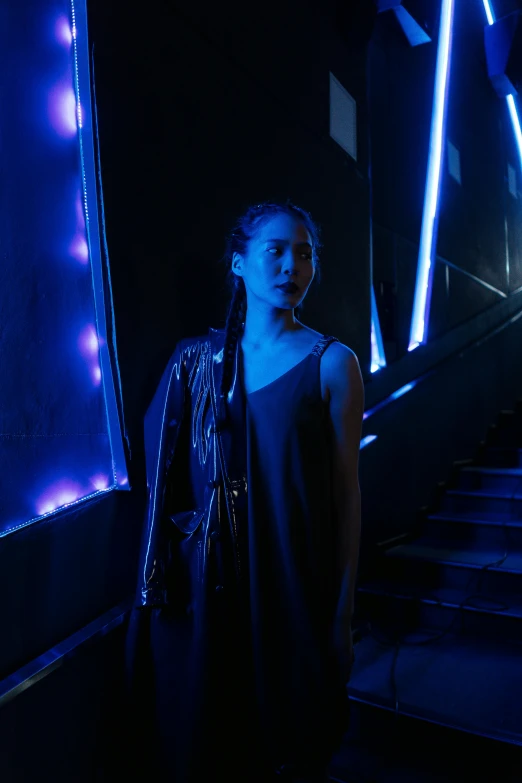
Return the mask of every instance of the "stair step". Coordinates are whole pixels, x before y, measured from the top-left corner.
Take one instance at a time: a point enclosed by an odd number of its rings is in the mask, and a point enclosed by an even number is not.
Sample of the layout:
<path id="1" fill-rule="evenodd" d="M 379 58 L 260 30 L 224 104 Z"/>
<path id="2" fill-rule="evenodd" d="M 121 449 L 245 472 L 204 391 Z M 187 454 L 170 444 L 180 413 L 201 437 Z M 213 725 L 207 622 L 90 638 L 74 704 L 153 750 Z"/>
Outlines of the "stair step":
<path id="1" fill-rule="evenodd" d="M 477 518 L 486 519 L 493 517 L 503 517 L 507 519 L 522 519 L 522 488 L 512 494 L 474 491 L 448 490 L 441 497 L 439 511 L 454 513 L 476 513 Z"/>
<path id="2" fill-rule="evenodd" d="M 392 547 L 366 567 L 364 574 L 361 573 L 361 582 L 383 580 L 390 584 L 408 583 L 416 586 L 420 589 L 451 588 L 469 591 L 482 592 L 488 595 L 516 593 L 522 594 L 522 554 L 508 553 L 506 558 L 501 564 L 484 568 L 489 564 L 502 560 L 507 550 L 499 548 L 488 551 L 475 551 L 465 548 L 445 547 L 441 544 L 425 543 L 422 538 L 410 543 Z"/>
<path id="3" fill-rule="evenodd" d="M 510 528 L 518 529 L 522 527 L 522 519 L 502 520 L 493 518 L 487 519 L 477 518 L 474 513 L 467 513 L 463 512 L 458 514 L 453 514 L 440 512 L 436 512 L 431 514 L 427 515 L 426 520 L 454 521 L 460 523 L 471 525 L 490 526 L 501 527 L 506 526 Z"/>
<path id="4" fill-rule="evenodd" d="M 522 746 L 522 668 L 520 664 L 522 645 L 494 640 L 477 640 L 471 637 L 450 633 L 432 643 L 428 643 L 434 632 L 421 629 L 406 637 L 400 645 L 396 657 L 397 646 L 368 635 L 355 646 L 355 661 L 347 689 L 351 699 L 390 710 L 396 709 L 396 695 L 399 714 Z M 392 666 L 396 688 L 395 694 L 392 685 Z"/>
<path id="5" fill-rule="evenodd" d="M 477 638 L 500 639 L 522 643 L 522 603 L 515 594 L 501 595 L 491 595 L 463 589 L 434 587 L 428 590 L 409 585 L 399 584 L 392 585 L 377 581 L 361 585 L 357 590 L 358 614 L 363 621 L 370 621 L 373 627 L 384 629 L 387 633 L 410 632 L 420 627 L 441 632 L 452 629 Z"/>
<path id="6" fill-rule="evenodd" d="M 522 747 L 522 571 L 522 401 L 517 402 L 516 411 L 500 411 L 496 425 L 491 425 L 475 459 L 453 463 L 452 486 L 441 495 L 437 511 L 424 517 L 418 539 L 388 548 L 367 566 L 357 588 L 356 619 L 366 620 L 369 632 L 358 642 L 359 629 L 355 639 L 355 662 L 347 688 L 351 700 L 386 713 L 394 711 L 422 725 L 430 723 Z"/>
<path id="7" fill-rule="evenodd" d="M 438 513 L 427 516 L 422 525 L 422 540 L 438 543 L 442 542 L 449 546 L 459 545 L 462 549 L 494 550 L 506 547 L 511 551 L 522 552 L 522 519 L 513 520 L 504 518 L 478 519 L 475 514 L 451 514 Z"/>
<path id="8" fill-rule="evenodd" d="M 469 467 L 461 467 L 458 473 L 458 481 L 457 490 L 464 491 L 470 491 L 489 492 L 495 495 L 512 494 L 518 490 L 522 493 L 522 467 L 507 467 L 503 468 L 497 467 L 475 466 Z"/>
<path id="9" fill-rule="evenodd" d="M 431 590 L 427 591 L 408 584 L 399 584 L 391 585 L 384 581 L 373 581 L 363 584 L 358 588 L 357 593 L 366 593 L 374 595 L 390 596 L 398 599 L 417 600 L 429 604 L 436 604 L 441 603 L 449 608 L 459 608 L 469 594 L 464 590 L 456 588 L 433 587 Z M 522 620 L 522 598 L 512 594 L 503 595 L 499 594 L 494 595 L 484 594 L 463 607 L 464 611 L 494 614 L 501 612 L 503 616 L 508 616 Z"/>
<path id="10" fill-rule="evenodd" d="M 447 547 L 441 544 L 437 545 L 424 541 L 422 537 L 414 542 L 393 547 L 385 553 L 385 558 L 431 560 L 443 564 L 466 566 L 469 569 L 479 569 L 504 558 L 505 550 L 477 551 Z M 507 554 L 502 565 L 489 567 L 502 572 L 516 574 L 522 576 L 522 553 L 512 552 Z"/>

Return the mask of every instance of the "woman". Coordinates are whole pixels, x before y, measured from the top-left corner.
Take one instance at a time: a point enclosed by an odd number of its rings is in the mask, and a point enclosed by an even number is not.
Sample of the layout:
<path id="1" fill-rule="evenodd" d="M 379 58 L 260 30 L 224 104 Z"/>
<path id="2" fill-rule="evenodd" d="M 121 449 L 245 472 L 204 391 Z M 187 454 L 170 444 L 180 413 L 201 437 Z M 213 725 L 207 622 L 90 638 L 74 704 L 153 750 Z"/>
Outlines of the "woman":
<path id="1" fill-rule="evenodd" d="M 131 649 L 143 651 L 147 646 L 155 737 L 162 752 L 161 767 L 180 783 L 217 779 L 255 783 L 283 780 L 317 783 L 328 780 L 328 763 L 348 726 L 347 684 L 353 660 L 351 622 L 360 539 L 360 500 L 358 458 L 365 394 L 357 357 L 349 347 L 302 324 L 295 316 L 318 272 L 319 231 L 308 213 L 289 202 L 282 204 L 265 203 L 248 209 L 231 232 L 225 256 L 234 290 L 225 329 L 179 342 L 145 418 L 149 497 L 141 558 L 137 606 L 131 619 Z M 136 628 L 147 628 L 147 645 L 136 645 Z"/>

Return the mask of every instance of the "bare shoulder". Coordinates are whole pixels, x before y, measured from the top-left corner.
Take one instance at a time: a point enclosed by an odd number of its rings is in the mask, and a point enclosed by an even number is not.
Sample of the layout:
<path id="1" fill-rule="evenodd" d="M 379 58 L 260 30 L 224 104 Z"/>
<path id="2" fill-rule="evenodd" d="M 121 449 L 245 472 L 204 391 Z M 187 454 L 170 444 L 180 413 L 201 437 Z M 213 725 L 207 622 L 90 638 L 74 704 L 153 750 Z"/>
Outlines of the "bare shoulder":
<path id="1" fill-rule="evenodd" d="M 337 341 L 330 344 L 323 354 L 322 361 L 322 372 L 325 383 L 329 391 L 330 396 L 344 397 L 348 394 L 360 398 L 364 396 L 364 386 L 358 358 L 354 351 L 346 345 Z"/>
<path id="2" fill-rule="evenodd" d="M 338 341 L 336 341 L 331 343 L 325 351 L 323 357 L 324 364 L 333 372 L 345 369 L 355 365 L 359 368 L 359 364 L 357 356 L 353 350 L 346 345 Z"/>

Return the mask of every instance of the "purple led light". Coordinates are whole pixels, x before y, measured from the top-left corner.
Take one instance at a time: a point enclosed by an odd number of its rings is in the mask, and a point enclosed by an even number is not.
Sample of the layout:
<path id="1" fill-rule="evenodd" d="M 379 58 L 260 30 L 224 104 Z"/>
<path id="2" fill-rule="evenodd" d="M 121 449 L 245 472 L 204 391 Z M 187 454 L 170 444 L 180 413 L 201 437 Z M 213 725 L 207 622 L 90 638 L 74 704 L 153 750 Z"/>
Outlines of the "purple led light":
<path id="1" fill-rule="evenodd" d="M 55 33 L 57 41 L 61 44 L 68 48 L 71 46 L 73 38 L 72 32 L 67 17 L 61 16 L 56 20 L 55 29 Z"/>
<path id="2" fill-rule="evenodd" d="M 85 495 L 80 485 L 68 479 L 64 479 L 49 487 L 36 502 L 36 513 L 40 516 L 53 512 L 56 509 L 74 502 Z"/>
<path id="3" fill-rule="evenodd" d="M 77 192 L 75 203 L 77 223 L 77 227 L 80 231 L 85 229 L 85 219 L 83 207 L 82 194 L 79 189 Z"/>
<path id="4" fill-rule="evenodd" d="M 64 138 L 70 138 L 76 135 L 78 127 L 77 124 L 77 107 L 75 93 L 70 83 L 60 82 L 50 92 L 48 105 L 50 122 L 55 131 Z"/>
<path id="5" fill-rule="evenodd" d="M 75 203 L 76 220 L 77 232 L 73 239 L 69 249 L 70 255 L 83 265 L 87 265 L 89 261 L 89 250 L 86 238 L 86 229 L 81 190 L 78 190 L 76 194 Z"/>
<path id="6" fill-rule="evenodd" d="M 93 381 L 94 386 L 99 386 L 101 383 L 101 369 L 99 365 L 97 365 L 92 368 L 91 373 Z"/>
<path id="7" fill-rule="evenodd" d="M 103 474 L 98 474 L 90 479 L 91 484 L 94 486 L 96 490 L 101 491 L 108 489 L 109 485 L 109 480 L 107 476 Z"/>
<path id="8" fill-rule="evenodd" d="M 78 341 L 78 345 L 81 355 L 86 359 L 93 385 L 98 387 L 101 383 L 102 376 L 99 362 L 99 353 L 100 341 L 97 335 L 94 325 L 88 325 L 81 333 Z"/>
<path id="9" fill-rule="evenodd" d="M 82 355 L 88 358 L 97 357 L 99 347 L 99 343 L 96 331 L 94 325 L 88 325 L 82 332 L 79 339 L 79 345 Z"/>
<path id="10" fill-rule="evenodd" d="M 88 246 L 84 235 L 77 234 L 74 238 L 69 248 L 70 255 L 83 265 L 87 265 L 89 260 L 89 255 Z"/>
<path id="11" fill-rule="evenodd" d="M 93 354 L 97 354 L 99 347 L 99 342 L 96 334 L 93 329 L 90 334 L 88 341 L 88 348 Z"/>

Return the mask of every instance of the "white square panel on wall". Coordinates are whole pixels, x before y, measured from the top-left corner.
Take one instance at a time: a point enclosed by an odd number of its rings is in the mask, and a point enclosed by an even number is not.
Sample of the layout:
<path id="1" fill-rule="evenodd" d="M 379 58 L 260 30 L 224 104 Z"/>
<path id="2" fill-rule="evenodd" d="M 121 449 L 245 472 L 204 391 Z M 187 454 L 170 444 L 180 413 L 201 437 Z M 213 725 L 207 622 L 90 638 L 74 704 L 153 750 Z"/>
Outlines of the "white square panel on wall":
<path id="1" fill-rule="evenodd" d="M 447 141 L 448 157 L 448 169 L 451 176 L 460 184 L 462 185 L 461 178 L 460 152 L 449 140 Z"/>
<path id="2" fill-rule="evenodd" d="M 517 189 L 517 184 L 516 169 L 508 163 L 508 185 L 510 194 L 515 198 L 519 197 L 518 196 Z"/>
<path id="3" fill-rule="evenodd" d="M 355 100 L 340 83 L 331 72 L 330 74 L 330 136 L 355 160 L 357 160 L 357 108 Z"/>

